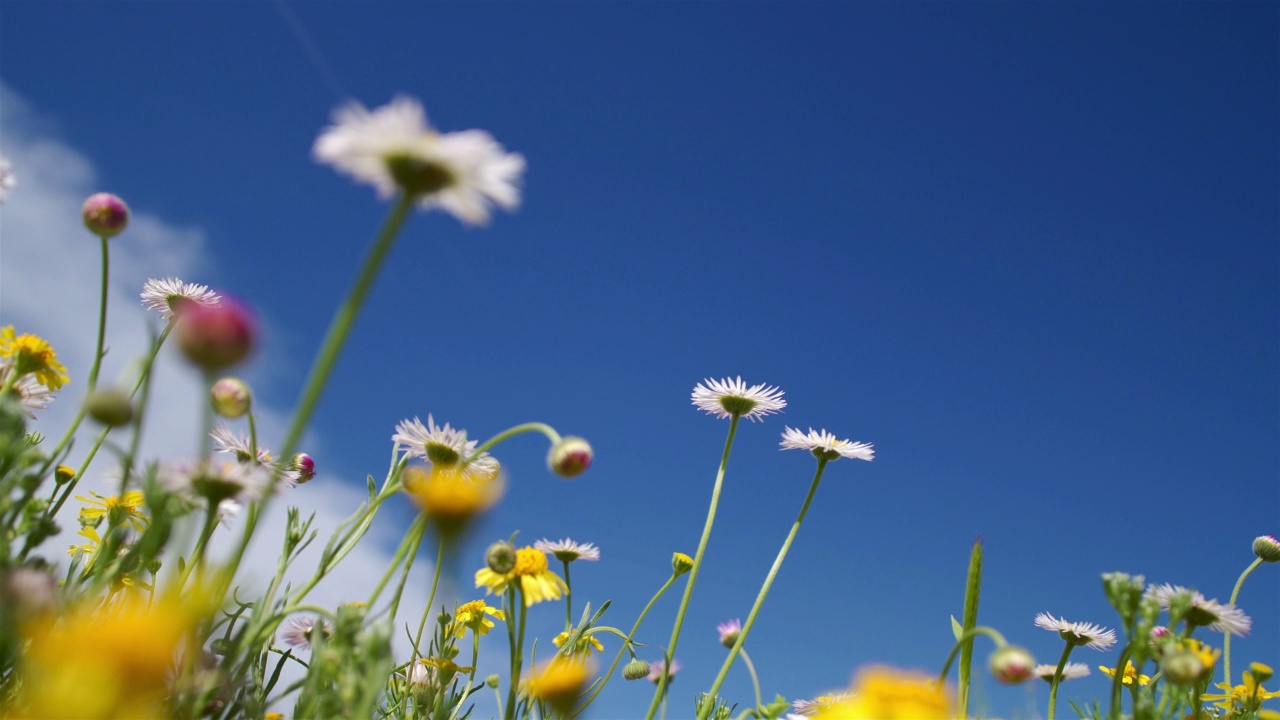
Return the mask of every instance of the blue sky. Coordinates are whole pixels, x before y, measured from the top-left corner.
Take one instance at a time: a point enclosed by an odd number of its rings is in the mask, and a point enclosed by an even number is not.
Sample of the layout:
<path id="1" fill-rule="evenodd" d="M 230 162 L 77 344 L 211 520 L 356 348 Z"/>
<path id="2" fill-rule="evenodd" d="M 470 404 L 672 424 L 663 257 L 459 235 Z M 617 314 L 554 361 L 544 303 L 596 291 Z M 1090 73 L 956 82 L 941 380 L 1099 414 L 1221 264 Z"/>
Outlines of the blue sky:
<path id="1" fill-rule="evenodd" d="M 937 670 L 950 647 L 949 614 L 959 614 L 970 542 L 983 536 L 987 563 L 980 619 L 1050 663 L 1061 644 L 1030 622 L 1038 611 L 1115 626 L 1097 577 L 1115 569 L 1196 588 L 1225 602 L 1256 535 L 1279 532 L 1280 140 L 1278 9 L 1274 4 L 514 3 L 62 3 L 4 2 L 0 70 L 10 106 L 24 102 L 22 137 L 51 137 L 87 158 L 98 186 L 198 240 L 183 277 L 239 294 L 260 308 L 268 332 L 249 374 L 263 403 L 283 414 L 387 204 L 310 158 L 311 142 L 347 95 L 375 107 L 401 92 L 421 99 L 441 130 L 482 128 L 529 161 L 521 209 L 477 230 L 435 213 L 411 220 L 359 322 L 314 424 L 312 454 L 328 477 L 355 486 L 384 473 L 395 423 L 428 412 L 482 437 L 534 419 L 593 441 L 597 465 L 571 483 L 548 475 L 541 441 L 519 437 L 496 452 L 510 471 L 510 493 L 450 570 L 463 590 L 487 542 L 520 529 L 522 539 L 569 536 L 601 546 L 604 560 L 573 573 L 579 599 L 614 600 L 606 621 L 625 628 L 667 574 L 671 551 L 695 549 L 727 425 L 692 409 L 688 393 L 701 378 L 735 376 L 785 389 L 788 411 L 739 432 L 718 521 L 678 653 L 686 668 L 675 685 L 671 717 L 691 715 L 689 695 L 708 687 L 723 657 L 714 624 L 745 614 L 807 489 L 812 459 L 776 449 L 785 424 L 875 443 L 876 461 L 833 464 L 748 645 L 768 693 L 799 699 L 845 685 L 854 669 L 870 661 Z M 1233 645 L 1235 663 L 1280 662 L 1280 571 L 1265 565 L 1246 584 L 1239 603 L 1255 620 L 1252 636 Z M 1044 713 L 1046 690 L 987 686 L 979 695 L 1005 717 Z M 634 717 L 651 689 L 616 682 L 596 717 Z M 7 145 L 16 132 L 11 118 L 0 139 L 19 177 L 0 224 L 36 184 Z M 665 643 L 679 593 L 673 592 L 645 623 L 641 640 Z M 3 263 L 15 274 L 19 249 L 40 241 L 6 224 Z M 1098 673 L 1063 690 L 1063 698 L 1101 695 Z M 14 275 L 4 275 L 4 322 L 18 314 Z M 725 694 L 749 703 L 747 675 L 735 668 Z M 389 543 L 411 515 L 406 503 L 383 520 Z M 562 608 L 539 606 L 531 617 L 553 635 Z M 1109 665 L 1116 657 L 1079 649 L 1073 659 Z"/>

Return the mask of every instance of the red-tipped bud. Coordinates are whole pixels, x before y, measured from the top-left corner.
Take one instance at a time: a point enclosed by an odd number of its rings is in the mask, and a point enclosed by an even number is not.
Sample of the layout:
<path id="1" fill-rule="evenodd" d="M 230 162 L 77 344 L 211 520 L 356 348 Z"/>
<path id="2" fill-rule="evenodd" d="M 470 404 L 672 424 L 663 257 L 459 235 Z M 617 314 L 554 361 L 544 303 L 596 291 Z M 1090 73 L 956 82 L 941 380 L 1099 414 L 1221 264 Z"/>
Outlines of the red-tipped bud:
<path id="1" fill-rule="evenodd" d="M 126 204 L 118 197 L 109 193 L 98 193 L 89 197 L 82 206 L 82 216 L 85 226 L 96 235 L 108 238 L 117 235 L 126 228 L 129 218 L 129 210 Z"/>
<path id="2" fill-rule="evenodd" d="M 1009 644 L 994 651 L 989 659 L 989 668 L 993 676 L 1002 683 L 1009 684 L 1015 684 L 1023 682 L 1035 676 L 1034 670 L 1036 666 L 1034 658 L 1024 649 Z"/>
<path id="3" fill-rule="evenodd" d="M 216 371 L 235 365 L 247 357 L 254 347 L 256 335 L 256 323 L 252 312 L 246 304 L 224 296 L 219 306 L 210 307 L 191 302 L 182 303 L 177 307 L 178 323 L 177 332 L 180 349 L 192 363 L 207 370 Z"/>
<path id="4" fill-rule="evenodd" d="M 251 406 L 252 396 L 249 386 L 240 379 L 232 377 L 226 377 L 215 382 L 211 389 L 211 403 L 214 410 L 220 416 L 232 419 L 239 418 L 248 412 Z"/>
<path id="5" fill-rule="evenodd" d="M 562 439 L 553 446 L 548 455 L 548 465 L 551 470 L 558 475 L 565 478 L 575 477 L 585 471 L 590 465 L 593 459 L 593 450 L 585 439 L 573 436 L 569 436 Z"/>

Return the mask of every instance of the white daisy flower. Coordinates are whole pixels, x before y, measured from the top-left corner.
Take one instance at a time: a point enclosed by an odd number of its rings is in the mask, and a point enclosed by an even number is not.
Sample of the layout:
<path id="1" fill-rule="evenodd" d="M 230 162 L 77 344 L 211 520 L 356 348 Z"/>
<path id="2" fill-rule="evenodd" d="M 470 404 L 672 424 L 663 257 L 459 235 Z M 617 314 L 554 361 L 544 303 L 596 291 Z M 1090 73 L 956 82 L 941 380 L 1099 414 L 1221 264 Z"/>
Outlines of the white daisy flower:
<path id="1" fill-rule="evenodd" d="M 544 538 L 535 542 L 533 548 L 553 555 L 562 562 L 571 562 L 577 560 L 598 561 L 600 557 L 600 550 L 591 543 L 579 543 L 568 538 L 554 542 Z"/>
<path id="2" fill-rule="evenodd" d="M 403 190 L 416 196 L 419 206 L 424 208 L 441 207 L 463 222 L 474 225 L 488 223 L 490 206 L 497 205 L 508 210 L 514 209 L 520 201 L 518 182 L 526 164 L 522 155 L 507 153 L 486 131 L 474 130 L 441 134 L 429 126 L 423 107 L 413 99 L 398 95 L 387 105 L 372 111 L 352 102 L 334 112 L 334 124 L 323 131 L 313 146 L 313 156 L 319 162 L 330 164 L 358 181 L 373 185 L 382 197 L 389 197 Z"/>
<path id="3" fill-rule="evenodd" d="M 392 438 L 393 442 L 403 447 L 408 458 L 421 458 L 431 463 L 447 467 L 465 462 L 464 475 L 468 477 L 490 479 L 497 475 L 499 462 L 487 453 L 475 453 L 478 442 L 467 440 L 466 430 L 452 428 L 448 422 L 442 427 L 435 424 L 433 416 L 429 414 L 427 425 L 423 424 L 418 417 L 400 422 Z"/>
<path id="4" fill-rule="evenodd" d="M 249 435 L 235 432 L 225 423 L 220 423 L 209 433 L 214 442 L 214 451 L 234 455 L 239 463 L 248 463 L 253 456 Z M 265 447 L 259 446 L 257 450 L 258 464 L 270 472 L 278 472 L 281 486 L 293 488 L 299 484 L 303 473 L 296 469 L 281 466 Z"/>
<path id="5" fill-rule="evenodd" d="M 314 637 L 314 633 L 320 631 L 326 638 L 333 633 L 333 625 L 314 616 L 299 616 L 288 621 L 280 633 L 280 638 L 290 646 L 306 650 L 311 650 L 311 642 Z"/>
<path id="6" fill-rule="evenodd" d="M 759 384 L 748 387 L 738 376 L 735 380 L 713 380 L 707 379 L 695 386 L 692 395 L 692 403 L 699 409 L 720 419 L 726 419 L 737 416 L 756 421 L 767 415 L 779 412 L 786 407 L 786 401 L 782 399 L 783 391 L 775 387 Z"/>
<path id="7" fill-rule="evenodd" d="M 1185 595 L 1190 598 L 1190 608 L 1185 618 L 1188 624 L 1193 627 L 1206 626 L 1215 631 L 1225 634 L 1229 633 L 1242 637 L 1246 636 L 1251 629 L 1251 619 L 1242 611 L 1235 606 L 1208 599 L 1202 593 L 1180 586 L 1174 586 L 1168 583 L 1158 586 L 1152 585 L 1147 590 L 1147 596 L 1156 600 L 1164 610 L 1168 610 L 1176 596 Z"/>
<path id="8" fill-rule="evenodd" d="M 1091 672 L 1089 667 L 1086 663 L 1068 662 L 1063 668 L 1061 680 L 1070 680 L 1082 678 L 1088 676 Z M 1034 675 L 1048 682 L 1052 681 L 1056 673 L 1057 667 L 1055 664 L 1041 664 L 1036 666 L 1033 670 Z"/>
<path id="9" fill-rule="evenodd" d="M 1104 651 L 1116 643 L 1117 639 L 1114 631 L 1092 623 L 1080 622 L 1069 622 L 1064 619 L 1054 618 L 1050 613 L 1038 613 L 1035 618 L 1034 624 L 1038 627 L 1058 633 L 1064 640 L 1077 646 L 1086 646 L 1099 651 Z"/>
<path id="10" fill-rule="evenodd" d="M 270 469 L 262 465 L 238 462 L 204 463 L 194 465 L 187 463 L 175 463 L 162 471 L 159 478 L 163 486 L 172 492 L 201 498 L 218 503 L 220 512 L 224 510 L 222 503 L 230 499 L 241 504 L 261 499 L 272 481 Z"/>
<path id="11" fill-rule="evenodd" d="M 16 399 L 19 405 L 25 410 L 28 417 L 32 419 L 36 418 L 36 411 L 44 411 L 56 395 L 30 373 L 20 377 L 11 388 L 11 392 L 16 393 Z M 0 363 L 0 378 L 5 376 L 7 369 L 6 365 Z"/>
<path id="12" fill-rule="evenodd" d="M 17 185 L 16 178 L 11 168 L 11 162 L 6 158 L 0 155 L 0 204 L 5 203 L 9 191 Z"/>
<path id="13" fill-rule="evenodd" d="M 407 678 L 410 685 L 415 687 L 424 688 L 430 685 L 432 679 L 430 669 L 418 661 L 413 661 L 410 665 L 407 671 Z"/>
<path id="14" fill-rule="evenodd" d="M 823 695 L 807 700 L 798 700 L 793 703 L 793 708 L 799 716 L 806 718 L 816 716 L 825 709 L 847 701 L 853 698 L 853 694 L 848 692 L 837 692 Z"/>
<path id="15" fill-rule="evenodd" d="M 796 429 L 786 427 L 780 445 L 783 450 L 799 449 L 808 450 L 819 459 L 833 460 L 840 457 L 870 461 L 874 459 L 874 450 L 872 444 L 852 441 L 846 439 L 840 440 L 826 430 L 814 431 L 811 427 L 807 435 Z"/>
<path id="16" fill-rule="evenodd" d="M 184 283 L 178 278 L 170 277 L 161 280 L 149 279 L 144 285 L 141 296 L 143 306 L 160 312 L 163 320 L 170 321 L 174 316 L 174 312 L 180 303 L 190 301 L 206 307 L 215 307 L 220 305 L 221 297 L 210 290 L 207 286 L 193 283 Z"/>

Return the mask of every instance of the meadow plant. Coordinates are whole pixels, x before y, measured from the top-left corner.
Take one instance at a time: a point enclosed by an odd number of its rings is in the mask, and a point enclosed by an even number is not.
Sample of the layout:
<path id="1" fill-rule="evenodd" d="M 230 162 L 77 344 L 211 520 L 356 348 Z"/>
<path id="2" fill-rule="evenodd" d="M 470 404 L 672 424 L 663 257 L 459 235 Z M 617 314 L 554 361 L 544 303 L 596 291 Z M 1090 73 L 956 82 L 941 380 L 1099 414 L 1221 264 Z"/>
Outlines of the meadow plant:
<path id="1" fill-rule="evenodd" d="M 859 669 L 848 688 L 801 699 L 770 695 L 745 647 L 830 464 L 843 460 L 873 461 L 873 445 L 841 438 L 826 430 L 782 428 L 779 450 L 805 450 L 815 462 L 809 487 L 747 614 L 715 628 L 726 655 L 711 685 L 673 696 L 682 664 L 676 654 L 713 531 L 741 419 L 762 423 L 789 406 L 781 388 L 736 377 L 699 381 L 690 395 L 694 408 L 729 423 L 700 538 L 690 555 L 674 547 L 670 568 L 653 568 L 655 591 L 626 631 L 604 622 L 612 601 L 576 598 L 572 577 L 609 557 L 593 543 L 567 537 L 518 543 L 518 535 L 491 543 L 473 574 L 475 597 L 461 602 L 437 602 L 442 566 L 464 564 L 459 542 L 503 496 L 512 475 L 498 458 L 503 442 L 525 433 L 545 437 L 547 472 L 569 479 L 590 471 L 595 452 L 588 440 L 539 422 L 521 423 L 482 441 L 432 415 L 400 420 L 391 435 L 391 459 L 380 482 L 369 476 L 364 502 L 331 530 L 289 507 L 273 574 L 262 587 L 247 584 L 243 559 L 269 505 L 288 501 L 316 472 L 316 462 L 298 446 L 393 243 L 414 209 L 441 209 L 469 225 L 485 225 L 494 209 L 516 209 L 525 161 L 480 130 L 444 133 L 432 128 L 418 102 L 401 96 L 382 108 L 345 105 L 314 143 L 314 157 L 393 201 L 314 358 L 277 454 L 258 433 L 253 387 L 231 374 L 261 343 L 255 310 L 221 291 L 173 277 L 147 280 L 140 301 L 162 324 L 129 385 L 100 388 L 111 243 L 128 242 L 129 207 L 115 195 L 96 193 L 82 207 L 84 226 L 100 240 L 102 288 L 95 351 L 81 390 L 37 328 L 0 327 L 0 709 L 4 717 L 342 718 L 575 718 L 587 715 L 612 678 L 653 683 L 652 701 L 633 716 L 695 715 L 699 720 L 829 718 L 968 718 L 975 642 L 996 644 L 985 666 L 999 683 L 1047 682 L 1047 717 L 1056 718 L 1061 684 L 1090 676 L 1090 664 L 1069 661 L 1077 649 L 1117 655 L 1100 668 L 1111 690 L 1093 701 L 1070 702 L 1081 717 L 1276 719 L 1271 667 L 1254 660 L 1233 684 L 1230 637 L 1248 633 L 1252 620 L 1235 604 L 1245 579 L 1262 564 L 1280 562 L 1280 541 L 1268 534 L 1253 540 L 1254 555 L 1225 604 L 1184 586 L 1147 584 L 1142 575 L 1105 573 L 1101 588 L 1119 616 L 1118 631 L 1042 611 L 1016 630 L 1056 632 L 1065 644 L 1057 663 L 1043 664 L 978 618 L 984 546 L 974 543 L 952 653 L 935 674 L 876 665 Z M 197 454 L 176 462 L 161 462 L 138 453 L 155 360 L 172 333 L 184 357 L 202 373 L 204 398 Z M 387 500 L 403 494 L 418 510 L 370 594 L 335 607 L 314 602 L 309 594 L 362 544 Z M 84 399 L 58 441 L 28 430 L 28 424 L 70 389 Z M 403 607 L 406 578 L 425 544 L 434 561 L 429 597 L 422 607 Z M 656 603 L 683 582 L 670 633 L 643 625 Z M 111 457 L 107 495 L 79 487 L 104 446 Z M 740 658 L 755 691 L 749 698 L 721 698 L 719 690 Z M 538 626 L 527 610 L 541 603 L 564 603 L 564 625 Z M 60 547 L 59 509 L 72 500 L 79 504 L 71 546 Z M 313 571 L 287 583 L 303 551 L 319 541 L 328 532 Z M 72 441 L 86 416 L 99 425 L 78 461 L 71 460 Z M 0 157 L 0 203 L 16 184 L 15 171 Z M 478 676 L 485 657 L 495 657 L 503 672 Z M 619 644 L 607 665 L 606 641 Z M 403 632 L 408 650 L 392 641 Z"/>

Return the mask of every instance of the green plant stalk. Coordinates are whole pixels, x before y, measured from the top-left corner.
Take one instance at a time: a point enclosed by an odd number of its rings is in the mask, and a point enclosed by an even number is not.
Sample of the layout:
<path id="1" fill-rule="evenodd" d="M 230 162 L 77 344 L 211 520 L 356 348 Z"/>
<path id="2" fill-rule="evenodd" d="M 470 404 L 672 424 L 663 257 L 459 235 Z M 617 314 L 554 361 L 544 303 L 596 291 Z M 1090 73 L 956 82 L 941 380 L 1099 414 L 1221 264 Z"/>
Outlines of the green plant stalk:
<path id="1" fill-rule="evenodd" d="M 716 477 L 704 529 L 695 555 L 694 561 L 676 617 L 666 652 L 669 658 L 674 659 L 676 647 L 692 592 L 701 567 L 715 518 L 724 478 L 740 416 L 735 413 L 731 418 L 730 426 L 722 455 L 722 459 Z M 669 673 L 664 672 L 660 678 L 645 719 L 652 720 L 665 694 L 669 679 Z"/>
<path id="2" fill-rule="evenodd" d="M 365 258 L 363 265 L 348 295 L 335 313 L 306 381 L 296 410 L 282 445 L 281 458 L 292 457 L 317 405 L 339 355 L 357 316 L 400 229 L 413 206 L 414 197 L 403 193 L 397 200 Z M 268 494 L 264 500 L 251 506 L 240 541 L 232 554 L 225 577 L 228 583 L 238 569 L 261 516 L 271 498 Z M 225 593 L 226 587 L 217 588 Z"/>
<path id="3" fill-rule="evenodd" d="M 637 618 L 623 645 L 619 649 L 609 669 L 603 676 L 602 680 L 574 714 L 570 716 L 569 720 L 581 714 L 599 694 L 612 676 L 624 652 L 631 647 L 631 642 L 645 617 L 654 605 L 674 583 L 680 575 L 674 574 L 664 583 L 646 605 Z"/>
<path id="4" fill-rule="evenodd" d="M 741 650 L 740 653 L 746 667 L 752 680 L 757 708 L 762 707 L 762 699 L 760 685 L 758 678 L 757 672 L 749 656 L 745 650 Z M 711 697 L 714 702 L 715 695 L 713 693 Z"/>
<path id="5" fill-rule="evenodd" d="M 1068 658 L 1075 646 L 1072 642 L 1067 642 L 1064 651 L 1056 668 L 1054 676 L 1050 684 L 1050 694 L 1048 716 L 1048 720 L 1054 720 L 1056 709 L 1056 704 L 1057 690 L 1061 683 L 1063 671 L 1067 662 Z"/>
<path id="6" fill-rule="evenodd" d="M 511 644 L 510 659 L 510 671 L 506 720 L 513 720 L 517 703 L 517 691 L 522 665 L 522 653 L 525 639 L 526 611 L 523 595 L 517 593 L 515 587 L 509 585 L 506 592 L 509 606 L 508 622 L 509 640 Z M 518 615 L 518 621 L 514 625 L 510 622 L 510 618 L 515 616 L 517 601 L 519 606 Z"/>
<path id="7" fill-rule="evenodd" d="M 981 538 L 974 541 L 967 577 L 962 626 L 964 633 L 976 627 L 981 581 L 982 556 Z M 971 682 L 973 643 L 971 639 L 964 647 L 960 656 L 959 667 L 958 714 L 959 720 L 966 720 Z"/>
<path id="8" fill-rule="evenodd" d="M 91 367 L 87 383 L 87 392 L 91 392 L 95 389 L 100 369 L 101 361 L 104 353 L 108 298 L 109 258 L 109 247 L 108 236 L 100 236 L 102 264 L 98 331 L 94 361 Z M 80 420 L 83 416 L 83 412 L 76 417 Z"/>
<path id="9" fill-rule="evenodd" d="M 216 528 L 218 521 L 218 504 L 209 501 L 204 525 L 191 557 L 184 568 L 175 586 L 175 591 L 181 592 L 193 570 L 204 565 L 204 559 L 208 541 Z"/>
<path id="10" fill-rule="evenodd" d="M 425 521 L 425 514 L 421 521 L 412 526 L 415 537 L 407 554 L 401 575 L 390 605 L 390 619 L 393 624 L 407 579 L 424 537 L 427 523 Z"/>
<path id="11" fill-rule="evenodd" d="M 565 605 L 566 609 L 565 626 L 565 632 L 569 631 L 573 628 L 571 617 L 571 605 L 572 593 L 570 577 L 570 561 L 562 561 L 564 572 L 564 577 L 566 585 L 568 589 L 565 594 Z"/>
<path id="12" fill-rule="evenodd" d="M 1249 575 L 1264 561 L 1260 558 L 1256 558 L 1242 573 L 1239 577 L 1234 587 L 1228 604 L 1234 607 L 1244 582 Z M 1223 656 L 1224 681 L 1228 686 L 1232 686 L 1231 681 L 1230 661 L 1231 659 L 1231 633 L 1227 632 L 1224 637 Z"/>
<path id="13" fill-rule="evenodd" d="M 801 526 L 820 483 L 829 459 L 825 458 L 818 458 L 816 471 L 807 494 L 798 515 L 762 585 L 755 601 L 743 625 L 742 629 L 723 663 L 708 693 L 712 698 L 716 696 L 733 663 L 740 652 L 777 575 Z M 699 720 L 706 720 L 714 709 L 714 703 L 707 703 L 699 714 Z"/>
<path id="14" fill-rule="evenodd" d="M 373 608 L 378 598 L 393 574 L 405 561 L 406 554 L 410 552 L 410 548 L 416 549 L 426 525 L 426 515 L 420 515 L 413 523 L 403 539 L 386 571 L 366 603 L 369 609 Z"/>
<path id="15" fill-rule="evenodd" d="M 426 621 L 431 612 L 441 573 L 441 567 L 443 563 L 445 545 L 444 538 L 439 538 L 438 551 L 429 594 L 414 641 L 414 649 L 417 654 L 425 627 Z M 476 667 L 473 662 L 472 668 Z"/>
<path id="16" fill-rule="evenodd" d="M 562 438 L 554 428 L 547 424 L 539 422 L 530 422 L 514 426 L 505 430 L 490 438 L 474 450 L 470 457 L 476 457 L 481 453 L 486 452 L 501 442 L 517 435 L 529 432 L 539 432 L 545 435 L 553 445 L 560 442 Z"/>
<path id="17" fill-rule="evenodd" d="M 965 632 L 958 638 L 947 658 L 939 675 L 938 682 L 939 686 L 943 685 L 950 670 L 951 665 L 955 660 L 958 654 L 978 635 L 985 635 L 992 638 L 998 648 L 1006 646 L 1007 642 L 1001 633 L 990 627 L 981 626 Z"/>
<path id="18" fill-rule="evenodd" d="M 1125 647 L 1117 661 L 1112 679 L 1112 686 L 1110 700 L 1109 717 L 1115 720 L 1120 717 L 1121 711 L 1123 680 L 1132 652 L 1132 638 L 1130 644 Z"/>

